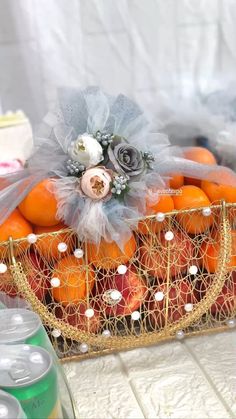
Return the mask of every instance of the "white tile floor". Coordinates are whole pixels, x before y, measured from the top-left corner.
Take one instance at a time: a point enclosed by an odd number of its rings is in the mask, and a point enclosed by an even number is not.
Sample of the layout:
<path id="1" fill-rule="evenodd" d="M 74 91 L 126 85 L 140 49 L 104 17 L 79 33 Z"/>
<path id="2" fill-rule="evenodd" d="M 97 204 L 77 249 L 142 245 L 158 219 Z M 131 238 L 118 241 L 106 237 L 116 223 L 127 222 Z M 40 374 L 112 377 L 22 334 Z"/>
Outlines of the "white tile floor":
<path id="1" fill-rule="evenodd" d="M 219 334 L 190 338 L 183 341 L 170 342 L 152 347 L 140 349 L 83 361 L 65 364 L 65 369 L 76 400 L 80 419 L 95 418 L 107 419 L 114 418 L 118 419 L 161 418 L 197 419 L 212 418 L 236 418 L 236 331 L 230 331 Z"/>

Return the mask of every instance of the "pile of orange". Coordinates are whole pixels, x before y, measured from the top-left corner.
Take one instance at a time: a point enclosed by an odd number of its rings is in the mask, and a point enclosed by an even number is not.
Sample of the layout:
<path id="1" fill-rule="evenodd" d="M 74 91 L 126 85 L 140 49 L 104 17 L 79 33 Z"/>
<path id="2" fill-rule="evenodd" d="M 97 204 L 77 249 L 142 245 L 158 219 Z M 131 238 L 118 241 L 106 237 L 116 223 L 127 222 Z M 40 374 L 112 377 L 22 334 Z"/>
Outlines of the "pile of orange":
<path id="1" fill-rule="evenodd" d="M 22 238 L 33 232 L 34 226 L 56 226 L 60 221 L 56 218 L 57 202 L 55 197 L 49 190 L 50 179 L 48 179 L 41 182 L 34 187 L 20 204 L 18 209 L 14 210 L 8 218 L 0 227 L 0 241 L 6 241 L 11 237 L 14 239 Z"/>
<path id="2" fill-rule="evenodd" d="M 24 238 L 33 233 L 38 236 L 34 248 L 45 262 L 60 259 L 58 263 L 54 268 L 54 274 L 60 270 L 61 280 L 61 286 L 52 290 L 55 299 L 61 300 L 69 302 L 72 300 L 84 299 L 86 294 L 86 273 L 81 269 L 82 259 L 77 259 L 73 256 L 68 256 L 72 251 L 72 236 L 63 231 L 65 225 L 60 222 L 57 217 L 57 202 L 56 198 L 50 189 L 51 183 L 51 179 L 46 179 L 35 186 L 0 227 L 0 242 L 7 242 L 9 238 L 18 239 Z M 26 239 L 15 246 L 15 254 L 17 255 L 31 246 Z M 66 243 L 67 249 L 62 258 L 58 249 L 59 243 Z M 7 246 L 2 245 L 0 248 L 0 258 L 2 259 L 6 257 Z M 67 273 L 69 264 L 69 270 L 73 268 L 74 274 Z M 63 230 L 56 235 L 52 233 L 60 230 Z M 90 286 L 94 283 L 90 281 Z M 68 281 L 68 285 L 64 284 Z"/>
<path id="3" fill-rule="evenodd" d="M 91 291 L 93 287 L 95 279 L 94 268 L 109 269 L 117 268 L 119 264 L 124 264 L 130 261 L 134 254 L 137 246 L 136 240 L 133 235 L 124 245 L 123 249 L 114 242 L 109 243 L 103 240 L 98 247 L 92 243 L 87 243 L 87 249 L 88 259 L 93 265 L 93 267 L 85 269 L 85 263 L 83 258 L 77 258 L 71 254 L 75 248 L 75 244 L 73 244 L 72 236 L 63 230 L 66 226 L 57 219 L 57 202 L 55 197 L 50 188 L 50 179 L 45 179 L 34 187 L 20 204 L 19 206 L 0 227 L 0 241 L 4 242 L 9 240 L 10 236 L 14 239 L 24 238 L 33 233 L 37 235 L 37 240 L 33 247 L 45 263 L 49 262 L 52 269 L 51 279 L 59 278 L 60 282 L 56 287 L 52 286 L 51 294 L 54 300 L 59 302 L 65 306 L 72 303 L 77 304 L 86 297 L 87 293 Z M 30 246 L 26 239 L 21 245 L 16 247 L 16 254 Z M 60 254 L 57 246 L 61 243 L 65 243 L 67 247 L 66 251 Z M 0 254 L 1 258 L 6 257 L 6 245 L 0 246 Z M 58 234 L 53 234 L 58 231 Z"/>
<path id="4" fill-rule="evenodd" d="M 219 225 L 219 219 L 216 213 L 204 213 L 201 209 L 210 207 L 212 203 L 220 203 L 221 199 L 229 203 L 236 203 L 236 187 L 231 186 L 227 186 L 226 178 L 227 174 L 222 167 L 219 183 L 212 182 L 205 180 L 187 178 L 181 175 L 181 173 L 176 173 L 170 176 L 169 187 L 174 190 L 171 195 L 160 195 L 159 199 L 154 203 L 147 200 L 146 205 L 146 216 L 155 215 L 159 212 L 164 214 L 175 210 L 182 211 L 175 216 L 183 232 L 187 233 L 190 237 L 204 233 L 209 232 L 214 235 L 215 229 L 214 225 Z M 140 251 L 142 261 L 144 257 L 142 249 L 153 249 L 145 253 L 146 266 L 152 265 L 152 276 L 156 276 L 153 270 L 153 266 L 156 266 L 158 277 L 164 277 L 160 273 L 161 269 L 158 261 L 164 254 L 164 247 L 159 245 L 162 256 L 157 253 L 156 246 L 162 237 L 160 232 L 169 230 L 167 218 L 158 222 L 154 216 L 140 221 L 138 225 L 138 232 L 140 235 L 142 246 Z M 215 240 L 204 241 L 201 247 L 199 256 L 204 269 L 210 273 L 215 273 L 219 262 L 220 242 L 219 235 L 215 235 Z M 185 153 L 185 158 L 202 164 L 217 165 L 215 157 L 209 150 L 199 147 L 191 147 Z M 235 269 L 236 265 L 236 233 L 233 229 L 232 234 L 232 254 L 228 266 L 229 269 Z M 230 220 L 235 216 L 235 211 L 231 213 Z M 153 234 L 158 233 L 157 239 Z M 196 207 L 200 210 L 195 211 Z M 172 229 L 176 228 L 172 225 Z"/>
<path id="5" fill-rule="evenodd" d="M 38 234 L 49 233 L 63 229 L 65 227 L 61 222 L 60 224 L 56 214 L 57 212 L 57 202 L 55 196 L 50 190 L 50 179 L 45 179 L 34 187 L 25 198 L 6 220 L 0 227 L 0 241 L 7 241 L 11 237 L 17 239 L 25 237 L 32 233 Z M 58 245 L 61 242 L 66 242 L 67 238 L 65 233 L 62 233 L 56 236 L 51 235 L 39 238 L 37 242 L 36 247 L 40 255 L 47 259 L 59 256 Z M 25 242 L 23 246 L 18 246 L 16 252 L 25 247 Z M 2 247 L 0 247 L 0 253 L 1 251 Z"/>
<path id="6" fill-rule="evenodd" d="M 218 183 L 211 182 L 206 180 L 187 178 L 180 173 L 170 174 L 169 187 L 174 190 L 171 195 L 160 195 L 154 203 L 147 198 L 146 201 L 146 216 L 154 215 L 159 212 L 164 213 L 168 213 L 174 210 L 190 210 L 196 208 L 208 207 L 213 203 L 219 203 L 222 199 L 229 203 L 236 202 L 236 187 L 228 186 L 224 182 L 224 170 L 222 167 L 221 175 Z M 177 216 L 178 222 L 188 234 L 198 234 L 202 233 L 211 227 L 214 220 L 212 215 L 204 216 L 201 211 L 189 213 L 183 213 Z M 207 149 L 200 147 L 191 147 L 184 152 L 184 157 L 198 163 L 212 165 L 217 165 L 214 155 Z M 145 234 L 155 233 L 167 227 L 164 222 L 156 222 L 155 217 L 151 217 L 139 222 L 138 227 L 138 233 Z"/>
<path id="7" fill-rule="evenodd" d="M 170 194 L 160 194 L 155 201 L 149 197 L 157 192 L 152 190 L 146 199 L 146 218 L 140 221 L 135 231 L 127 241 L 119 246 L 114 242 L 106 242 L 103 238 L 99 245 L 88 243 L 85 250 L 87 255 L 87 266 L 83 258 L 76 258 L 73 254 L 75 247 L 71 240 L 71 236 L 64 231 L 65 226 L 57 217 L 57 201 L 50 187 L 51 179 L 46 179 L 36 185 L 0 227 L 0 242 L 8 241 L 9 237 L 16 239 L 28 236 L 31 232 L 39 236 L 33 248 L 44 261 L 52 264 L 52 278 L 60 279 L 59 285 L 52 288 L 51 293 L 54 300 L 59 302 L 63 305 L 76 304 L 85 299 L 88 292 L 92 291 L 95 280 L 95 270 L 108 272 L 116 271 L 119 265 L 126 265 L 135 261 L 135 257 L 140 253 L 140 264 L 149 265 L 154 276 L 165 278 L 165 273 L 155 268 L 155 263 L 161 258 L 157 249 L 150 254 L 154 236 L 159 234 L 159 247 L 163 245 L 163 232 L 169 231 L 167 219 L 157 219 L 154 215 L 182 210 L 177 215 L 175 221 L 179 226 L 182 232 L 176 245 L 174 256 L 178 256 L 177 261 L 181 267 L 180 272 L 185 271 L 181 248 L 182 238 L 184 232 L 191 242 L 192 235 L 198 235 L 210 230 L 216 220 L 212 214 L 204 215 L 201 209 L 210 207 L 212 202 L 218 202 L 223 199 L 227 202 L 236 202 L 236 187 L 228 186 L 218 183 L 187 178 L 180 173 L 174 173 L 171 177 L 167 187 L 176 190 Z M 218 244 L 203 243 L 201 250 L 203 267 L 209 272 L 215 272 L 217 268 L 219 249 Z M 216 161 L 212 153 L 205 149 L 197 147 L 185 152 L 185 157 L 193 161 L 208 164 L 216 165 Z M 25 240 L 23 245 L 15 249 L 18 253 L 31 245 Z M 68 246 L 63 254 L 59 252 L 58 247 L 59 243 L 64 243 Z M 236 256 L 231 259 L 229 264 L 230 268 L 236 265 Z M 5 246 L 0 245 L 0 257 L 4 257 Z M 191 246 L 188 242 L 184 248 L 189 252 Z M 236 242 L 232 233 L 232 243 Z M 200 211 L 193 211 L 197 207 Z M 58 230 L 59 234 L 52 234 Z"/>

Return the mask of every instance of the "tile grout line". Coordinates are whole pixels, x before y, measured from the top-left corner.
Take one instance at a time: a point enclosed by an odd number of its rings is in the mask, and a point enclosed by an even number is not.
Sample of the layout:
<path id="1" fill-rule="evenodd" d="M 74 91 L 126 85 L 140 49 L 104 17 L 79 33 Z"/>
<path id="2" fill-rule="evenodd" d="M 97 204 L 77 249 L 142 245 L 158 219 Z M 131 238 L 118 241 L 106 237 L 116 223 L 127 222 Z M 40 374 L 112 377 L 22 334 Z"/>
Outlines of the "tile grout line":
<path id="1" fill-rule="evenodd" d="M 126 366 L 121 357 L 119 353 L 117 353 L 116 356 L 118 359 L 120 366 L 120 368 L 121 372 L 125 379 L 128 383 L 130 387 L 136 401 L 142 413 L 144 419 L 147 419 L 147 417 L 145 413 L 142 405 L 140 402 L 139 398 L 135 389 L 133 386 L 132 381 L 129 377 Z"/>
<path id="2" fill-rule="evenodd" d="M 223 406 L 229 414 L 232 419 L 236 418 L 235 417 L 235 415 L 227 403 L 223 398 L 220 393 L 217 389 L 214 383 L 209 374 L 208 374 L 203 366 L 192 349 L 189 346 L 186 342 L 182 342 L 185 351 L 189 353 L 193 360 L 196 365 L 201 372 L 208 383 L 213 390 L 218 399 Z"/>

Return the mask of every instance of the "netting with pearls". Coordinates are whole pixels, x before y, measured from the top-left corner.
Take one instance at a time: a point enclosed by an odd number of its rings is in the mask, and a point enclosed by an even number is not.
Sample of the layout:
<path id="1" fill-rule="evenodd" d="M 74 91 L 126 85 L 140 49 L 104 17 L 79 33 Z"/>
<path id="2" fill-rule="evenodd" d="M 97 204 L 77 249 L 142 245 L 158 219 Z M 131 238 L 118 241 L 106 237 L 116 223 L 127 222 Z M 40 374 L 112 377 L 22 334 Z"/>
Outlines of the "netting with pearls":
<path id="1" fill-rule="evenodd" d="M 200 208 L 187 211 L 175 211 L 165 214 L 159 213 L 139 221 L 134 237 L 135 246 L 132 255 L 127 251 L 123 257 L 114 258 L 108 253 L 93 259 L 88 243 L 81 243 L 78 237 L 69 229 L 41 235 L 30 234 L 27 238 L 0 243 L 0 292 L 5 292 L 13 297 L 18 293 L 29 302 L 33 310 L 40 314 L 58 354 L 63 359 L 88 356 L 145 345 L 172 338 L 181 339 L 188 335 L 220 330 L 224 330 L 235 326 L 236 302 L 236 236 L 235 225 L 236 204 L 222 204 L 206 208 Z"/>

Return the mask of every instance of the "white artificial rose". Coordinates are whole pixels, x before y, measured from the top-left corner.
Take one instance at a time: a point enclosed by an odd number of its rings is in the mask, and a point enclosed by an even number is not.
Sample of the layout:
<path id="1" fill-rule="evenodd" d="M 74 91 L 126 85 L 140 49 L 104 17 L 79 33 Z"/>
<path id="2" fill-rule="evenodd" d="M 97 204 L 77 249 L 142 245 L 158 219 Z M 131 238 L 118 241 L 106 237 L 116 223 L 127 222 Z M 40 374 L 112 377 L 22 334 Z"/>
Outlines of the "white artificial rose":
<path id="1" fill-rule="evenodd" d="M 86 133 L 79 136 L 76 140 L 72 142 L 68 150 L 68 152 L 71 158 L 85 166 L 86 168 L 90 167 L 95 166 L 103 160 L 103 150 L 99 142 L 93 137 Z"/>

